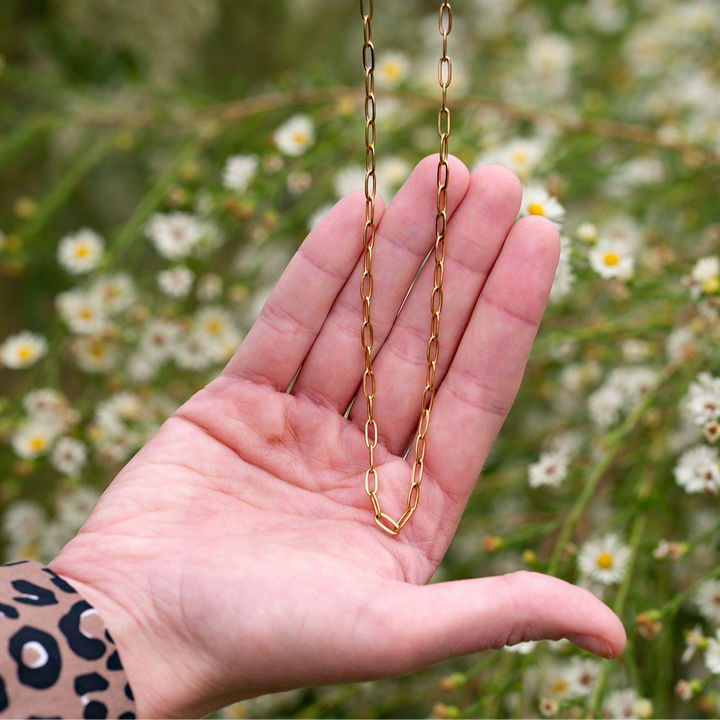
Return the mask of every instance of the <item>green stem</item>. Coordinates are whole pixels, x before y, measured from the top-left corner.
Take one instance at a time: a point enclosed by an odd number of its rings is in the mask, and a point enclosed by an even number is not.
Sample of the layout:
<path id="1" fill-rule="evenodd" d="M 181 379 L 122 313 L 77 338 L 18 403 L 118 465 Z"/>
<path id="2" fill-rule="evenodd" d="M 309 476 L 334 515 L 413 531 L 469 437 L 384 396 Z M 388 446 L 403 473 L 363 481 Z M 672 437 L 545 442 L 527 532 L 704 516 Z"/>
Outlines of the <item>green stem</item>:
<path id="1" fill-rule="evenodd" d="M 554 329 L 542 334 L 535 342 L 533 346 L 533 355 L 538 355 L 557 347 L 558 343 L 570 340 L 580 341 L 597 339 L 618 334 L 629 334 L 635 337 L 659 330 L 666 330 L 674 326 L 673 320 L 666 315 L 632 323 L 621 321 L 604 321 L 596 323 L 584 323 L 582 327 L 569 328 L 558 330 Z"/>
<path id="2" fill-rule="evenodd" d="M 198 139 L 194 138 L 181 148 L 170 165 L 163 171 L 154 184 L 137 205 L 133 213 L 129 219 L 115 235 L 111 243 L 106 262 L 114 266 L 125 254 L 136 238 L 139 229 L 149 216 L 164 200 L 168 191 L 177 178 L 180 168 L 200 153 L 201 143 Z"/>
<path id="3" fill-rule="evenodd" d="M 547 571 L 548 575 L 557 575 L 563 551 L 571 537 L 576 524 L 593 495 L 599 482 L 620 451 L 626 437 L 633 431 L 640 419 L 653 401 L 660 387 L 677 370 L 677 365 L 673 363 L 667 366 L 659 378 L 656 388 L 644 396 L 634 407 L 620 427 L 608 435 L 606 449 L 598 462 L 593 469 L 581 493 L 566 517 L 551 555 Z"/>
<path id="4" fill-rule="evenodd" d="M 647 524 L 648 515 L 647 511 L 637 516 L 633 526 L 630 542 L 632 553 L 621 584 L 617 592 L 613 606 L 613 610 L 618 616 L 622 614 L 634 576 L 633 569 L 637 559 L 640 544 Z M 589 717 L 599 717 L 602 703 L 604 698 L 607 680 L 612 664 L 606 660 L 603 664 L 594 689 L 589 712 Z"/>
<path id="5" fill-rule="evenodd" d="M 720 531 L 720 521 L 718 521 L 708 529 L 689 542 L 687 545 L 687 552 L 690 553 L 700 545 L 711 538 Z"/>
<path id="6" fill-rule="evenodd" d="M 48 116 L 40 116 L 23 125 L 16 130 L 5 135 L 0 143 L 0 167 L 2 167 L 29 144 L 33 141 L 53 128 L 55 123 L 54 119 Z"/>
<path id="7" fill-rule="evenodd" d="M 720 564 L 710 569 L 704 573 L 698 576 L 694 583 L 676 596 L 657 611 L 659 618 L 663 617 L 668 614 L 678 610 L 682 603 L 696 593 L 699 587 L 707 581 L 720 577 Z"/>
<path id="8" fill-rule="evenodd" d="M 114 134 L 107 134 L 87 150 L 79 155 L 45 196 L 34 215 L 17 229 L 17 233 L 26 244 L 42 231 L 49 220 L 59 209 L 63 207 L 73 192 L 92 169 L 104 159 L 113 146 Z"/>

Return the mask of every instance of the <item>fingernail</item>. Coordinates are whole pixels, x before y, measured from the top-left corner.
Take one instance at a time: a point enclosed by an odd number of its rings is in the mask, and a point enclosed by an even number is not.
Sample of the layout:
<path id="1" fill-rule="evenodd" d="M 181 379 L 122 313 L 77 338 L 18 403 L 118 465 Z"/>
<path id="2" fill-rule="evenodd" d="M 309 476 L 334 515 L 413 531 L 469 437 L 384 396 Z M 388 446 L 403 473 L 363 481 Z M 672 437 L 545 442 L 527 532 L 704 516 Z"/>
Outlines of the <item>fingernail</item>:
<path id="1" fill-rule="evenodd" d="M 614 654 L 608 642 L 603 638 L 589 635 L 579 634 L 569 634 L 567 639 L 582 648 L 596 655 L 609 659 L 613 658 Z"/>

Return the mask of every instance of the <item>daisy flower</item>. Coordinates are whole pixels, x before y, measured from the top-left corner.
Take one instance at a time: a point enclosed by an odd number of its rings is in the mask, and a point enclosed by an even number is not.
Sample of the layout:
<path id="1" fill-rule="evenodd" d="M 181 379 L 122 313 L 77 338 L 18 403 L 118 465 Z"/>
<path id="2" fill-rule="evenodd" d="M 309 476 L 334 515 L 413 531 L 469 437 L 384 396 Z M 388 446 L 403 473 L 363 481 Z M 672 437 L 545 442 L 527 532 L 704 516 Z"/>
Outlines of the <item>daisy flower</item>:
<path id="1" fill-rule="evenodd" d="M 617 390 L 624 397 L 624 405 L 628 409 L 634 405 L 645 395 L 657 385 L 657 372 L 651 368 L 645 367 L 632 367 L 622 366 L 614 369 L 608 376 L 607 385 Z"/>
<path id="2" fill-rule="evenodd" d="M 223 288 L 222 277 L 214 273 L 207 273 L 199 278 L 196 292 L 196 296 L 200 302 L 211 302 L 218 299 L 222 296 Z"/>
<path id="3" fill-rule="evenodd" d="M 234 327 L 234 321 L 231 313 L 222 307 L 216 306 L 208 306 L 200 310 L 197 314 L 195 319 L 197 327 L 199 333 L 206 336 L 210 340 L 221 336 Z"/>
<path id="4" fill-rule="evenodd" d="M 3 519 L 3 530 L 7 538 L 13 543 L 28 544 L 34 542 L 41 532 L 46 522 L 45 512 L 38 502 L 24 500 L 20 500 L 11 504 L 4 514 Z"/>
<path id="5" fill-rule="evenodd" d="M 719 494 L 720 489 L 720 470 L 718 452 L 717 448 L 710 447 L 706 445 L 699 445 L 688 450 L 681 455 L 673 471 L 676 482 L 689 493 Z"/>
<path id="6" fill-rule="evenodd" d="M 720 258 L 711 256 L 699 259 L 690 274 L 689 282 L 693 298 L 696 299 L 702 294 L 712 294 L 717 293 L 720 289 Z"/>
<path id="7" fill-rule="evenodd" d="M 529 179 L 534 171 L 545 156 L 547 149 L 547 142 L 540 138 L 517 138 L 504 145 L 497 147 L 483 154 L 476 165 L 497 164 L 505 166 L 514 172 L 521 180 L 525 181 Z"/>
<path id="8" fill-rule="evenodd" d="M 534 488 L 547 485 L 555 487 L 559 486 L 566 478 L 569 460 L 566 454 L 562 452 L 543 452 L 538 462 L 529 466 L 529 485 Z"/>
<path id="9" fill-rule="evenodd" d="M 289 172 L 287 178 L 286 185 L 290 194 L 294 197 L 299 197 L 311 188 L 313 180 L 312 175 L 307 172 Z"/>
<path id="10" fill-rule="evenodd" d="M 636 705 L 640 699 L 634 689 L 628 688 L 629 689 L 617 690 L 608 695 L 604 706 L 605 716 L 621 720 L 632 720 L 640 717 L 636 711 Z"/>
<path id="11" fill-rule="evenodd" d="M 339 170 L 335 175 L 333 182 L 333 189 L 336 197 L 341 198 L 353 192 L 364 188 L 365 178 L 365 169 L 360 166 L 347 166 Z"/>
<path id="12" fill-rule="evenodd" d="M 385 52 L 383 57 L 378 59 L 375 69 L 375 77 L 379 88 L 395 88 L 403 82 L 407 76 L 409 68 L 409 62 L 407 56 L 400 51 L 394 50 Z"/>
<path id="13" fill-rule="evenodd" d="M 688 663 L 694 656 L 697 650 L 703 650 L 707 648 L 708 642 L 703 633 L 700 625 L 695 625 L 692 630 L 686 630 L 684 633 L 686 646 L 681 658 L 682 663 Z"/>
<path id="14" fill-rule="evenodd" d="M 160 364 L 172 356 L 181 333 L 180 327 L 175 322 L 161 319 L 157 319 L 148 323 L 144 329 L 140 340 L 139 349 L 142 355 L 146 356 L 153 364 Z"/>
<path id="15" fill-rule="evenodd" d="M 687 393 L 682 403 L 686 414 L 696 425 L 703 425 L 716 420 L 720 417 L 720 377 L 715 377 L 707 372 L 702 372 L 697 376 L 696 380 L 690 383 Z"/>
<path id="16" fill-rule="evenodd" d="M 411 169 L 408 163 L 403 159 L 396 157 L 389 157 L 378 162 L 377 169 L 378 187 L 394 192 L 408 178 Z M 363 175 L 363 182 L 360 188 L 364 188 L 364 172 Z"/>
<path id="17" fill-rule="evenodd" d="M 274 132 L 273 139 L 280 152 L 286 155 L 294 157 L 302 155 L 314 142 L 315 138 L 314 125 L 312 120 L 307 116 L 298 114 L 289 119 Z"/>
<path id="18" fill-rule="evenodd" d="M 66 236 L 60 241 L 58 248 L 58 263 L 71 274 L 82 274 L 94 270 L 99 264 L 104 248 L 104 240 L 99 234 L 88 228 L 83 228 L 74 234 Z"/>
<path id="19" fill-rule="evenodd" d="M 523 186 L 523 198 L 520 212 L 523 215 L 532 215 L 545 217 L 555 224 L 557 228 L 561 228 L 566 214 L 566 210 L 555 197 L 552 197 L 540 183 L 532 182 Z"/>
<path id="20" fill-rule="evenodd" d="M 121 432 L 125 422 L 137 422 L 141 420 L 144 408 L 141 399 L 135 392 L 124 391 L 115 394 L 111 397 L 101 402 L 96 409 L 93 420 L 95 424 L 112 434 Z"/>
<path id="21" fill-rule="evenodd" d="M 87 459 L 87 449 L 84 443 L 72 437 L 63 437 L 58 440 L 53 449 L 50 455 L 50 462 L 57 470 L 65 475 L 73 477 L 77 477 L 82 469 Z"/>
<path id="22" fill-rule="evenodd" d="M 94 294 L 78 290 L 73 290 L 58 294 L 56 298 L 56 307 L 61 318 L 73 333 L 81 335 L 102 333 L 107 323 L 107 319 L 102 311 L 99 300 Z"/>
<path id="23" fill-rule="evenodd" d="M 187 296 L 191 288 L 195 278 L 195 274 L 189 269 L 183 266 L 177 266 L 169 270 L 162 271 L 157 275 L 158 285 L 164 294 L 170 297 L 179 298 L 183 298 Z"/>
<path id="24" fill-rule="evenodd" d="M 48 388 L 42 388 L 29 392 L 23 399 L 22 404 L 27 413 L 32 416 L 46 417 L 56 415 L 66 408 L 68 404 L 67 400 L 62 393 L 56 390 Z"/>
<path id="25" fill-rule="evenodd" d="M 45 423 L 35 421 L 27 424 L 18 429 L 12 436 L 11 443 L 13 449 L 17 456 L 23 459 L 33 459 L 48 452 L 56 436 L 54 428 Z"/>
<path id="26" fill-rule="evenodd" d="M 92 287 L 91 292 L 99 301 L 102 309 L 106 314 L 111 315 L 122 312 L 131 306 L 135 300 L 136 294 L 133 279 L 129 274 L 122 272 L 117 272 L 97 279 Z"/>
<path id="27" fill-rule="evenodd" d="M 181 368 L 186 370 L 199 371 L 207 369 L 213 363 L 213 358 L 208 349 L 207 338 L 194 332 L 182 339 L 176 347 L 174 355 L 175 363 Z"/>
<path id="28" fill-rule="evenodd" d="M 22 331 L 21 333 L 8 337 L 0 346 L 0 362 L 6 367 L 12 369 L 19 369 L 29 367 L 46 355 L 48 347 L 47 342 L 43 336 L 29 331 Z"/>
<path id="29" fill-rule="evenodd" d="M 616 240 L 601 237 L 588 253 L 590 265 L 600 276 L 607 279 L 616 278 L 623 280 L 627 280 L 631 278 L 634 272 L 634 259 L 626 243 Z"/>
<path id="30" fill-rule="evenodd" d="M 703 427 L 703 432 L 707 440 L 713 445 L 720 437 L 720 423 L 716 421 L 710 421 Z"/>
<path id="31" fill-rule="evenodd" d="M 584 544 L 578 555 L 578 563 L 580 571 L 587 577 L 597 582 L 607 585 L 619 582 L 623 576 L 631 555 L 630 549 L 622 543 L 616 534 L 610 534 L 602 538 L 591 540 Z"/>
<path id="32" fill-rule="evenodd" d="M 528 65 L 540 76 L 550 79 L 563 75 L 568 71 L 573 59 L 573 53 L 571 44 L 566 37 L 558 34 L 550 33 L 536 38 L 527 46 L 526 54 Z"/>
<path id="33" fill-rule="evenodd" d="M 577 227 L 576 234 L 580 240 L 588 244 L 592 244 L 597 241 L 599 235 L 597 227 L 592 223 L 588 222 L 584 222 Z"/>
<path id="34" fill-rule="evenodd" d="M 225 188 L 241 193 L 246 191 L 257 169 L 259 160 L 257 155 L 235 155 L 227 158 L 222 173 L 222 183 Z"/>
<path id="35" fill-rule="evenodd" d="M 503 648 L 504 650 L 522 655 L 527 655 L 531 653 L 535 648 L 538 644 L 538 641 L 525 641 L 510 645 L 505 645 Z"/>
<path id="36" fill-rule="evenodd" d="M 544 662 L 541 668 L 543 695 L 550 698 L 560 700 L 568 698 L 571 694 L 572 684 L 567 664 L 554 661 Z"/>
<path id="37" fill-rule="evenodd" d="M 119 359 L 119 350 L 117 345 L 99 336 L 89 335 L 83 335 L 75 338 L 71 346 L 72 351 L 78 366 L 84 371 L 90 373 L 108 373 L 116 367 Z"/>
<path id="38" fill-rule="evenodd" d="M 592 658 L 587 658 L 576 656 L 572 656 L 569 661 L 569 666 L 567 670 L 567 674 L 569 686 L 569 695 L 576 697 L 586 696 L 590 694 L 600 673 L 601 667 L 601 662 Z"/>
<path id="39" fill-rule="evenodd" d="M 127 365 L 128 376 L 134 384 L 140 384 L 150 382 L 157 374 L 159 367 L 158 363 L 140 350 L 129 357 Z"/>
<path id="40" fill-rule="evenodd" d="M 707 639 L 707 648 L 704 655 L 705 666 L 709 672 L 715 675 L 720 675 L 720 630 L 717 630 L 715 637 Z"/>
<path id="41" fill-rule="evenodd" d="M 601 428 L 608 428 L 618 421 L 625 403 L 623 395 L 614 387 L 610 385 L 604 385 L 593 393 L 588 399 L 588 409 L 591 419 L 595 425 Z"/>
<path id="42" fill-rule="evenodd" d="M 188 256 L 200 243 L 206 234 L 207 229 L 202 221 L 194 215 L 178 211 L 165 214 L 155 213 L 145 225 L 145 234 L 151 241 L 160 255 L 171 260 L 177 260 Z"/>
<path id="43" fill-rule="evenodd" d="M 695 601 L 701 614 L 709 621 L 715 624 L 720 623 L 720 580 L 709 580 L 701 585 L 695 598 Z"/>

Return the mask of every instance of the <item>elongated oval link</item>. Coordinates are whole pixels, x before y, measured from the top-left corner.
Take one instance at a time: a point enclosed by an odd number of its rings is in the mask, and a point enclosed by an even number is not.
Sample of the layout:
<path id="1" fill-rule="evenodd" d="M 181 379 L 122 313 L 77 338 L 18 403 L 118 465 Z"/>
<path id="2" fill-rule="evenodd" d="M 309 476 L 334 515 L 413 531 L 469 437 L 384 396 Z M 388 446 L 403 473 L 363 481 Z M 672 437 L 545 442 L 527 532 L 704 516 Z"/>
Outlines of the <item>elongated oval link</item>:
<path id="1" fill-rule="evenodd" d="M 447 40 L 452 28 L 452 8 L 447 0 L 441 2 L 438 17 L 438 26 L 442 39 L 442 55 L 438 63 L 438 81 L 441 91 L 441 106 L 437 119 L 439 142 L 437 177 L 437 212 L 435 226 L 436 234 L 433 277 L 434 285 L 431 297 L 430 336 L 426 350 L 427 370 L 414 448 L 414 459 L 406 508 L 397 521 L 381 511 L 377 494 L 379 490 L 379 476 L 374 464 L 374 452 L 378 442 L 378 428 L 373 416 L 373 402 L 376 392 L 376 382 L 372 367 L 373 329 L 371 318 L 371 299 L 373 294 L 372 255 L 376 233 L 375 220 L 376 173 L 376 120 L 377 110 L 374 90 L 375 50 L 372 37 L 373 0 L 360 0 L 364 42 L 362 54 L 366 94 L 364 106 L 365 116 L 366 173 L 365 177 L 366 221 L 363 233 L 363 270 L 360 287 L 363 319 L 361 334 L 365 363 L 362 386 L 367 406 L 367 419 L 365 425 L 365 442 L 368 453 L 368 469 L 365 474 L 365 491 L 370 496 L 376 524 L 389 535 L 397 536 L 418 507 L 423 476 L 427 434 L 429 430 L 430 414 L 434 403 L 436 370 L 440 354 L 439 336 L 441 311 L 443 304 L 443 285 L 448 202 L 447 193 L 449 178 L 449 138 L 451 131 L 451 117 L 447 102 L 447 90 L 452 81 L 452 64 L 447 52 Z"/>
<path id="2" fill-rule="evenodd" d="M 387 532 L 392 535 L 398 535 L 400 527 L 399 529 L 398 523 L 385 513 L 381 512 L 380 514 L 375 516 L 375 521 L 381 528 Z"/>

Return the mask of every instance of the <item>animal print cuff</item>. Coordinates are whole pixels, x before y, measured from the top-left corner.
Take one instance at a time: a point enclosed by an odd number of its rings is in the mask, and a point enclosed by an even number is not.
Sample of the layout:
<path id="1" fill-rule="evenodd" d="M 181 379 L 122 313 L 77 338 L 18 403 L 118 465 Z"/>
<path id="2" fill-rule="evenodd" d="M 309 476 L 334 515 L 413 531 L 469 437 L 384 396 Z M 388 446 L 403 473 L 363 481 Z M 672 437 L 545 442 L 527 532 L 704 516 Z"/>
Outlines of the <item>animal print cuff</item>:
<path id="1" fill-rule="evenodd" d="M 31 717 L 75 718 L 135 718 L 135 704 L 115 645 L 97 611 L 82 598 L 72 586 L 40 563 L 24 561 L 0 566 L 0 717 L 24 718 Z"/>

